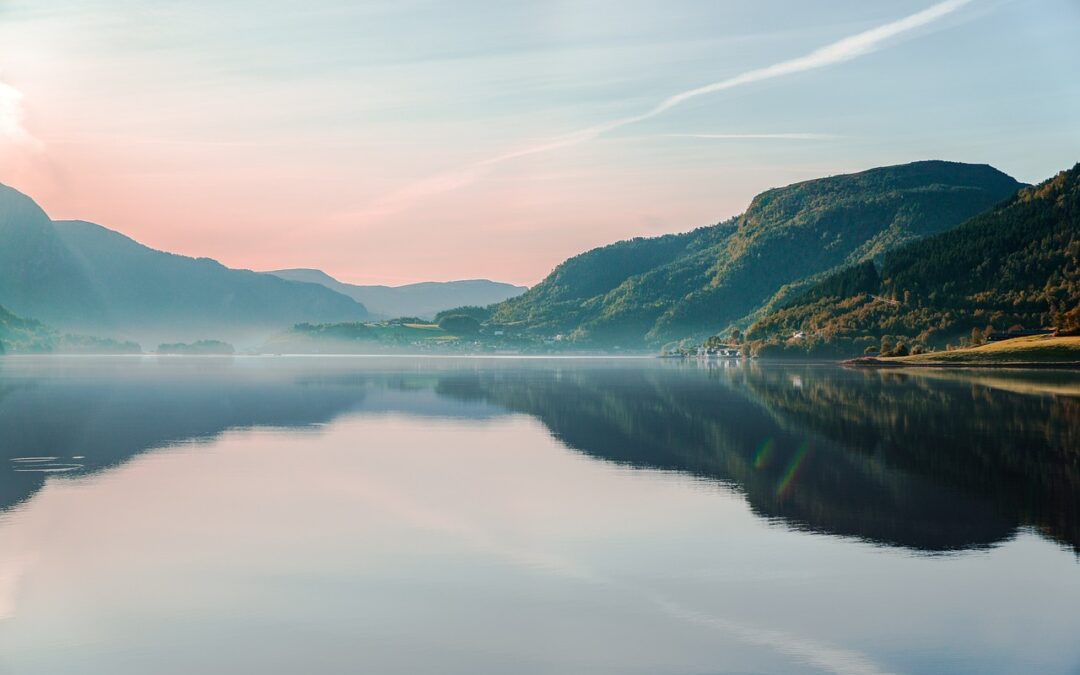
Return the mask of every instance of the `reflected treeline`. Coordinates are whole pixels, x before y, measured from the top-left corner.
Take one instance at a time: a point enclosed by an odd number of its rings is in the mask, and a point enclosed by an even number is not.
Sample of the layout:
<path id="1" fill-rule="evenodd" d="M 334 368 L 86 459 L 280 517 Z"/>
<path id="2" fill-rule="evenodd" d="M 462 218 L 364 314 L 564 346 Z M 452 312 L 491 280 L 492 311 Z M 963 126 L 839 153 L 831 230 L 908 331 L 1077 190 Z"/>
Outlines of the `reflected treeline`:
<path id="1" fill-rule="evenodd" d="M 382 372 L 345 376 L 335 366 L 292 361 L 243 368 L 233 359 L 66 360 L 44 357 L 0 364 L 0 511 L 6 510 L 32 496 L 50 475 L 81 475 L 117 465 L 142 452 L 179 443 L 209 440 L 227 430 L 257 427 L 305 427 L 325 423 L 349 411 L 385 412 L 407 410 L 415 414 L 482 416 L 493 412 L 475 404 L 467 406 L 438 397 L 434 392 L 435 376 L 419 378 L 409 373 Z"/>
<path id="2" fill-rule="evenodd" d="M 745 380 L 746 389 L 787 428 L 803 430 L 865 455 L 879 458 L 889 466 L 923 476 L 989 502 L 1018 525 L 1028 525 L 1080 551 L 1080 396 L 1060 392 L 1074 392 L 1080 385 L 1076 373 L 1047 372 L 983 374 L 975 373 L 902 372 L 874 370 L 842 371 L 826 375 L 819 370 L 763 370 Z M 797 377 L 800 387 L 791 386 Z"/>
<path id="3" fill-rule="evenodd" d="M 22 373 L 0 378 L 0 461 L 9 466 L 0 466 L 0 509 L 7 509 L 29 497 L 40 488 L 48 476 L 58 473 L 85 473 L 116 465 L 143 451 L 175 443 L 210 438 L 230 428 L 261 426 L 303 426 L 330 419 L 352 406 L 362 391 L 307 387 L 291 379 L 228 377 L 209 369 L 194 373 L 175 368 L 132 369 L 68 373 L 51 371 L 44 376 Z"/>
<path id="4" fill-rule="evenodd" d="M 142 451 L 186 441 L 211 438 L 227 429 L 264 426 L 301 427 L 324 423 L 346 413 L 398 413 L 476 418 L 515 412 L 539 418 L 564 444 L 599 459 L 635 466 L 678 471 L 728 484 L 743 493 L 755 512 L 786 526 L 923 551 L 949 551 L 989 546 L 1013 536 L 1020 527 L 1028 526 L 1080 550 L 1080 397 L 1037 393 L 1068 390 L 1071 384 L 1020 379 L 997 381 L 961 376 L 944 379 L 890 372 L 867 372 L 808 367 L 730 367 L 703 369 L 688 364 L 563 362 L 378 362 L 315 360 L 255 361 L 255 366 L 182 359 L 133 365 L 0 367 L 0 460 L 9 465 L 0 475 L 0 510 L 31 497 L 54 468 L 78 474 L 115 465 Z"/>
<path id="5" fill-rule="evenodd" d="M 527 380 L 498 373 L 478 373 L 440 382 L 441 391 L 455 396 L 483 396 L 503 406 L 539 417 L 566 443 L 590 455 L 633 465 L 685 471 L 737 485 L 758 513 L 802 528 L 928 551 L 943 551 L 985 546 L 1009 537 L 1020 527 L 1029 526 L 1080 551 L 1080 398 L 1056 393 L 1076 386 L 1076 375 L 1059 373 L 935 378 L 919 374 L 812 367 L 732 367 L 703 370 L 690 367 L 628 371 L 533 373 Z"/>
<path id="6" fill-rule="evenodd" d="M 986 495 L 965 490 L 964 486 L 942 480 L 931 466 L 899 466 L 874 450 L 876 444 L 856 445 L 837 441 L 790 420 L 788 413 L 757 395 L 756 381 L 779 379 L 797 396 L 806 379 L 832 381 L 845 375 L 835 368 L 797 373 L 786 370 L 727 368 L 707 372 L 675 368 L 653 368 L 638 370 L 571 370 L 554 373 L 464 373 L 440 380 L 440 391 L 448 396 L 479 397 L 539 418 L 566 444 L 595 457 L 636 466 L 682 471 L 728 483 L 742 491 L 756 513 L 801 529 L 861 538 L 869 541 L 927 551 L 944 551 L 988 546 L 1011 536 L 1022 521 L 1018 513 L 1003 511 Z"/>

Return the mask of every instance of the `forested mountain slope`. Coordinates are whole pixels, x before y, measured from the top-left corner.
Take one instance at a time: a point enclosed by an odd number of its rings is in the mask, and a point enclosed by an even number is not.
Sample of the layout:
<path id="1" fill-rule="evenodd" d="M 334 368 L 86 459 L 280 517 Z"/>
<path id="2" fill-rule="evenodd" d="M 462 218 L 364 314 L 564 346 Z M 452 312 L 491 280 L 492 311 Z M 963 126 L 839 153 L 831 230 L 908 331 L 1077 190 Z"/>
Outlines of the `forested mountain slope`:
<path id="1" fill-rule="evenodd" d="M 755 323 L 747 333 L 748 339 L 780 341 L 797 351 L 850 353 L 878 345 L 882 336 L 889 336 L 888 342 L 937 347 L 969 341 L 972 329 L 985 333 L 989 327 L 1000 331 L 1019 325 L 1030 329 L 1045 326 L 1080 328 L 1080 164 L 1039 185 L 1024 189 L 1008 201 L 950 231 L 901 247 L 884 255 L 878 267 L 868 262 L 837 272 L 795 300 Z M 798 330 L 806 334 L 793 344 L 790 338 Z"/>
<path id="2" fill-rule="evenodd" d="M 729 221 L 683 234 L 626 241 L 589 251 L 564 262 L 531 291 L 497 306 L 491 321 L 545 335 L 563 334 L 573 341 L 591 345 L 616 344 L 641 347 L 687 338 L 701 339 L 731 325 L 748 323 L 755 315 L 804 289 L 819 276 L 844 266 L 879 257 L 888 250 L 921 237 L 947 230 L 1013 195 L 1023 185 L 990 166 L 928 161 L 803 182 L 758 194 L 744 214 Z"/>

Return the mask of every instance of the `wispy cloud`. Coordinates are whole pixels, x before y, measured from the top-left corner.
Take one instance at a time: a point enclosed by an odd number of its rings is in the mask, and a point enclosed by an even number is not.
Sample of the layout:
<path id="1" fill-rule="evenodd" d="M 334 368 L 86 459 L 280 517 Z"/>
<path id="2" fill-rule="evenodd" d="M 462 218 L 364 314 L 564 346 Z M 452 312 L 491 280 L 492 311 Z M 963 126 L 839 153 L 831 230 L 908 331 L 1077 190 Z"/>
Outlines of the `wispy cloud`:
<path id="1" fill-rule="evenodd" d="M 611 131 L 656 117 L 692 99 L 775 78 L 801 73 L 847 62 L 875 51 L 886 41 L 937 21 L 971 3 L 974 0 L 945 0 L 930 7 L 887 24 L 833 42 L 802 56 L 748 71 L 732 77 L 672 95 L 643 113 L 604 122 L 530 146 L 482 160 L 421 180 L 377 199 L 366 209 L 349 215 L 353 217 L 375 217 L 397 212 L 424 198 L 458 189 L 476 181 L 491 167 L 512 160 L 585 143 Z M 778 134 L 758 137 L 779 138 Z"/>

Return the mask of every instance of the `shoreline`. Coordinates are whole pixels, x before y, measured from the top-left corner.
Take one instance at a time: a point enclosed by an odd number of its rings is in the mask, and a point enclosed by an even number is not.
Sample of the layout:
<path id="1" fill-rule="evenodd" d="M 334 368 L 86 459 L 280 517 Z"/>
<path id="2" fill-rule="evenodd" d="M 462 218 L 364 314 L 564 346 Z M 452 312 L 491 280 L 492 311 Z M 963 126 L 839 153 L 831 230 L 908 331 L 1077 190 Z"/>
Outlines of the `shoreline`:
<path id="1" fill-rule="evenodd" d="M 838 362 L 842 366 L 852 368 L 891 369 L 925 368 L 948 369 L 1029 369 L 1080 370 L 1080 361 L 1049 362 L 1045 361 L 962 361 L 952 362 L 932 361 L 887 361 L 879 358 L 869 357 L 861 357 Z"/>

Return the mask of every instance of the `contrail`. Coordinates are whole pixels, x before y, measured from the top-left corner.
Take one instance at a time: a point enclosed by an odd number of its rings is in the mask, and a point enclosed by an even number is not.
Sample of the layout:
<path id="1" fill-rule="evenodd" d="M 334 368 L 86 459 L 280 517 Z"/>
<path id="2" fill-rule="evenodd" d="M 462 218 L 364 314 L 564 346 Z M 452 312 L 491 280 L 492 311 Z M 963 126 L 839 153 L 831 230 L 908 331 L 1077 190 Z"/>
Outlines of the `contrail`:
<path id="1" fill-rule="evenodd" d="M 645 112 L 596 124 L 565 135 L 554 137 L 542 143 L 482 160 L 421 180 L 376 200 L 369 208 L 352 215 L 357 216 L 377 216 L 397 212 L 417 199 L 454 190 L 474 182 L 490 167 L 510 160 L 585 143 L 613 130 L 656 117 L 692 99 L 754 83 L 843 63 L 875 51 L 883 42 L 936 21 L 962 8 L 974 0 L 945 0 L 930 7 L 887 24 L 841 39 L 802 56 L 750 71 L 716 82 L 672 95 Z"/>

